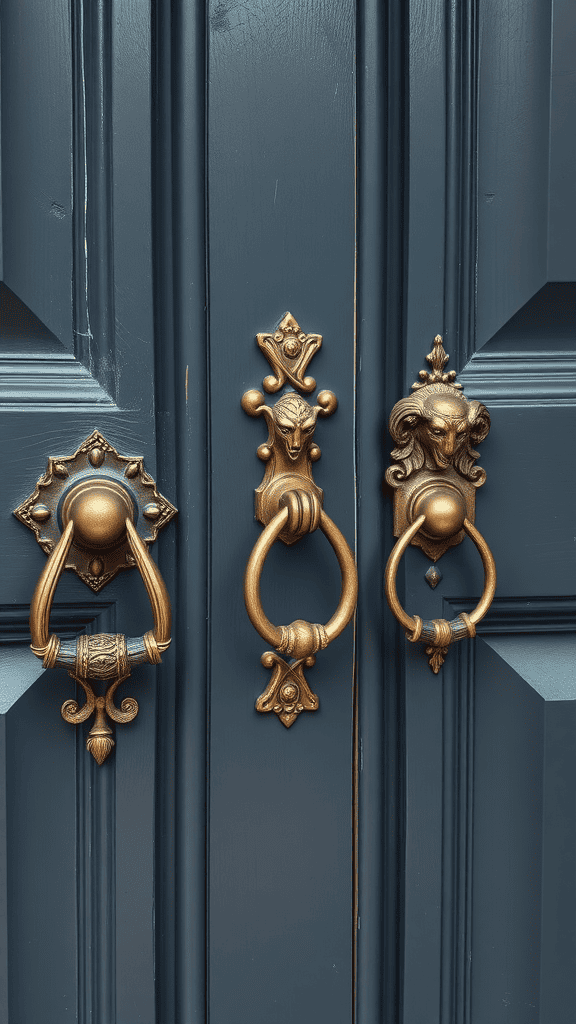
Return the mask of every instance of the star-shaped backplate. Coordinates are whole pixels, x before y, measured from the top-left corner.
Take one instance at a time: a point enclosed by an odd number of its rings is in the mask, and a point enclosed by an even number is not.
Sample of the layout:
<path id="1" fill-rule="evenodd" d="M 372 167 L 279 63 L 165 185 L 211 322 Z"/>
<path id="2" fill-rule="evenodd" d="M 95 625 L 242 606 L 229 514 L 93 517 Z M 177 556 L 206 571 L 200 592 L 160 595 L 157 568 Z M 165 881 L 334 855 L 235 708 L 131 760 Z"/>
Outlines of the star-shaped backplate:
<path id="1" fill-rule="evenodd" d="M 61 536 L 61 510 L 67 494 L 78 484 L 91 478 L 107 479 L 121 485 L 133 505 L 133 519 L 135 528 L 143 541 L 148 544 L 155 540 L 160 529 L 172 519 L 178 510 L 159 493 L 154 480 L 144 469 L 142 457 L 128 457 L 122 455 L 95 429 L 72 456 L 49 457 L 46 474 L 39 479 L 35 491 L 14 512 L 15 516 L 35 533 L 38 542 L 46 554 L 50 554 Z M 112 580 L 120 570 L 132 567 L 135 562 L 126 536 L 116 547 L 96 554 L 81 547 L 73 540 L 65 568 L 73 570 L 96 593 Z"/>

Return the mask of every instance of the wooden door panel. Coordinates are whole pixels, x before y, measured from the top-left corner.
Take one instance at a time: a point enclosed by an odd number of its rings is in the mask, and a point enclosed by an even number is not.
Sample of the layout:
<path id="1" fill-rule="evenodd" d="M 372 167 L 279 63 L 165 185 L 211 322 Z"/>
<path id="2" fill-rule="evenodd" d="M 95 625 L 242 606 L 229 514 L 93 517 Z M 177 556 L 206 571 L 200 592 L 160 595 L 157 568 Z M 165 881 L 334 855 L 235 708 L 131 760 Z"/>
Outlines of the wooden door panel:
<path id="1" fill-rule="evenodd" d="M 48 8 L 40 2 L 28 3 L 25 8 L 9 3 L 2 10 L 2 232 L 3 266 L 1 278 L 56 336 L 67 351 L 73 351 L 72 294 L 72 263 L 74 258 L 72 173 L 73 131 L 73 25 L 67 0 L 59 0 Z"/>
<path id="2" fill-rule="evenodd" d="M 75 685 L 64 671 L 33 671 L 27 658 L 29 601 L 46 558 L 29 532 L 11 515 L 45 471 L 47 456 L 71 454 L 96 427 L 123 453 L 144 456 L 148 471 L 155 474 L 155 368 L 152 272 L 150 13 L 145 6 L 134 11 L 131 4 L 96 5 L 79 0 L 71 4 L 2 5 L 2 185 L 4 261 L 0 349 L 0 411 L 3 445 L 0 628 L 4 673 L 18 672 L 17 681 L 3 690 L 4 786 L 2 812 L 6 822 L 2 895 L 7 899 L 2 967 L 4 1008 L 6 1021 L 152 1021 L 154 1017 L 153 846 L 154 834 L 155 680 L 153 669 L 139 670 L 123 689 L 137 697 L 141 709 L 132 727 L 119 727 L 112 759 L 100 769 L 85 749 L 85 727 L 71 727 L 59 715 L 62 701 L 75 696 Z M 86 630 L 140 635 L 150 624 L 150 607 L 138 574 L 122 574 L 97 597 L 72 573 L 65 573 L 57 590 L 51 627 L 69 639 Z"/>
<path id="3" fill-rule="evenodd" d="M 571 71 L 566 48 L 575 26 L 572 8 L 535 1 L 501 7 L 491 3 L 466 4 L 450 14 L 442 5 L 411 5 L 409 51 L 411 116 L 408 135 L 410 178 L 406 316 L 407 359 L 403 390 L 414 380 L 434 334 L 439 331 L 467 396 L 487 403 L 493 424 L 480 456 L 488 477 L 477 497 L 476 522 L 495 555 L 498 574 L 497 596 L 473 643 L 451 651 L 436 684 L 420 651 L 406 650 L 406 816 L 403 1020 L 408 1024 L 433 1020 L 448 1024 L 484 1024 L 484 1020 L 568 1020 L 572 1001 L 570 974 L 553 970 L 551 949 L 572 926 L 576 907 L 562 864 L 566 847 L 560 807 L 547 780 L 571 772 L 572 742 L 568 728 L 560 738 L 549 724 L 559 712 L 527 674 L 496 658 L 497 640 L 528 645 L 535 639 L 567 668 L 569 659 L 565 643 L 574 623 L 573 483 L 567 470 L 567 444 L 574 431 L 575 280 L 550 212 L 561 194 L 569 224 L 574 212 L 572 134 L 558 128 L 576 115 L 568 75 L 559 88 L 559 68 Z M 428 563 L 417 550 L 407 552 L 404 574 L 406 608 L 430 618 L 472 608 L 483 584 L 481 568 L 473 546 L 465 543 L 441 558 L 442 583 L 431 593 L 423 579 Z M 555 863 L 560 873 L 552 885 L 548 866 Z M 556 915 L 559 897 L 566 913 Z M 558 747 L 550 754 L 553 733 Z"/>
<path id="4" fill-rule="evenodd" d="M 512 3 L 505 9 L 489 0 L 480 4 L 478 23 L 477 144 L 478 264 L 476 344 L 480 348 L 548 279 L 548 188 L 549 160 L 552 5 L 546 2 Z"/>
<path id="5" fill-rule="evenodd" d="M 267 437 L 261 423 L 246 416 L 239 404 L 244 389 L 261 386 L 269 368 L 256 344 L 255 333 L 272 329 L 289 309 L 304 330 L 321 333 L 324 345 L 309 369 L 319 388 L 331 388 L 339 397 L 334 420 L 319 423 L 315 435 L 323 452 L 314 474 L 325 493 L 325 508 L 352 544 L 354 533 L 353 375 L 354 371 L 354 5 L 341 0 L 304 9 L 293 1 L 274 12 L 252 4 L 243 9 L 211 3 L 208 54 L 209 103 L 208 130 L 211 434 L 211 575 L 209 925 L 211 939 L 209 1001 L 213 1024 L 250 1021 L 349 1021 L 352 1007 L 353 877 L 352 805 L 353 637 L 351 629 L 321 653 L 306 678 L 321 702 L 318 712 L 301 714 L 288 731 L 275 716 L 258 714 L 253 705 L 270 678 L 259 659 L 267 647 L 249 623 L 241 597 L 245 562 L 262 528 L 254 519 L 253 491 L 263 476 L 256 449 Z M 324 537 L 316 534 L 289 548 L 276 543 L 267 560 L 262 587 L 263 606 L 274 622 L 289 622 L 298 616 L 322 623 L 331 617 L 341 590 L 339 567 Z"/>
<path id="6" fill-rule="evenodd" d="M 548 281 L 576 281 L 576 255 L 573 241 L 576 231 L 576 143 L 573 128 L 576 105 L 576 24 L 570 0 L 553 0 L 553 40 L 552 57 L 550 139 L 550 193 L 549 228 Z"/>
<path id="7" fill-rule="evenodd" d="M 21 7 L 9 0 L 3 7 L 2 143 L 4 283 L 0 346 L 0 412 L 3 442 L 0 627 L 4 671 L 0 725 L 0 813 L 7 825 L 0 851 L 0 1012 L 12 1024 L 175 1022 L 290 1024 L 325 1019 L 337 1024 L 471 1024 L 570 1022 L 572 939 L 559 946 L 573 919 L 573 696 L 569 688 L 545 691 L 532 671 L 546 657 L 562 687 L 574 614 L 573 495 L 565 451 L 574 430 L 574 141 L 573 10 L 569 0 L 446 4 L 442 0 L 306 4 L 89 2 Z M 61 720 L 59 706 L 72 692 L 69 677 L 26 662 L 28 604 L 45 556 L 11 513 L 31 489 L 50 455 L 71 452 L 96 427 L 123 452 L 138 454 L 180 511 L 176 527 L 159 544 L 161 565 L 174 600 L 174 646 L 158 670 L 140 669 L 124 688 L 141 703 L 137 720 L 117 730 L 114 756 L 100 769 L 87 758 L 84 734 Z M 253 708 L 268 678 L 258 659 L 265 648 L 245 616 L 241 593 L 244 564 L 261 527 L 253 521 L 253 492 L 263 472 L 255 453 L 266 431 L 239 408 L 241 395 L 269 372 L 253 336 L 274 326 L 287 310 L 325 340 L 311 370 L 319 385 L 338 393 L 339 412 L 317 428 L 322 457 L 314 470 L 328 509 L 351 542 L 357 532 L 361 585 L 358 624 L 319 656 L 309 678 L 322 706 L 289 729 Z M 497 598 L 473 641 L 454 646 L 439 676 L 433 678 L 421 648 L 406 644 L 383 603 L 382 569 L 392 542 L 390 503 L 380 488 L 390 446 L 383 440 L 388 412 L 416 377 L 438 331 L 468 396 L 487 402 L 493 428 L 481 451 L 488 482 L 478 493 L 476 521 L 495 553 L 499 574 Z M 339 596 L 339 572 L 324 538 L 312 535 L 290 550 L 276 544 L 263 579 L 263 604 L 274 621 L 327 620 Z M 70 574 L 59 586 L 51 622 L 63 636 L 107 630 L 139 634 L 151 615 L 141 583 L 125 574 L 95 598 Z M 429 564 L 420 551 L 408 550 L 399 579 L 407 608 L 429 618 L 469 611 L 483 583 L 479 558 L 467 541 L 441 558 L 442 584 L 432 592 L 422 577 Z"/>
<path id="8" fill-rule="evenodd" d="M 474 755 L 474 829 L 475 861 L 472 901 L 472 938 L 473 950 L 471 985 L 472 1019 L 535 1021 L 552 1020 L 568 1024 L 574 1014 L 574 977 L 571 969 L 574 953 L 574 886 L 572 869 L 574 844 L 573 782 L 575 743 L 574 635 L 543 633 L 487 637 L 478 652 L 478 668 L 483 684 L 478 690 L 475 707 L 475 736 L 484 740 L 476 743 Z M 494 898 L 486 900 L 488 890 Z"/>

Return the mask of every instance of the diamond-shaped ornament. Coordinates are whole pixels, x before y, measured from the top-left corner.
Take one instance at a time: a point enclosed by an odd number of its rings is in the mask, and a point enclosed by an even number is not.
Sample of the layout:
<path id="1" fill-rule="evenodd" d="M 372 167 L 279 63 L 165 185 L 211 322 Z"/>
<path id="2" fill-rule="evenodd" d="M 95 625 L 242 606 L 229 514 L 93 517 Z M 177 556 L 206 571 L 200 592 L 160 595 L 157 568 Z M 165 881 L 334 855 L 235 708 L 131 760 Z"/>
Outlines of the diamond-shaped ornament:
<path id="1" fill-rule="evenodd" d="M 315 662 L 314 654 L 288 663 L 276 653 L 268 651 L 262 655 L 261 660 L 264 667 L 272 669 L 272 675 L 265 691 L 257 698 L 255 706 L 257 711 L 265 713 L 274 711 L 286 729 L 290 727 L 302 711 L 316 711 L 319 706 L 319 699 L 310 689 L 303 672 L 303 666 L 312 667 Z"/>
<path id="2" fill-rule="evenodd" d="M 432 564 L 424 575 L 424 577 L 431 588 L 435 589 L 437 585 L 441 582 L 442 578 L 442 574 L 438 568 Z"/>
<path id="3" fill-rule="evenodd" d="M 72 492 L 78 493 L 80 484 L 88 487 L 96 481 L 105 488 L 108 482 L 116 495 L 120 495 L 141 539 L 148 544 L 155 540 L 160 529 L 168 523 L 176 513 L 176 508 L 158 492 L 155 481 L 144 469 L 142 457 L 130 457 L 122 455 L 95 429 L 72 456 L 49 457 L 46 473 L 39 480 L 35 490 L 14 512 L 15 516 L 35 533 L 38 542 L 46 554 L 51 554 L 62 533 L 62 515 Z M 136 564 L 124 532 L 117 544 L 96 552 L 83 547 L 76 537 L 71 546 L 65 568 L 74 570 L 90 589 L 97 593 L 121 571 Z"/>

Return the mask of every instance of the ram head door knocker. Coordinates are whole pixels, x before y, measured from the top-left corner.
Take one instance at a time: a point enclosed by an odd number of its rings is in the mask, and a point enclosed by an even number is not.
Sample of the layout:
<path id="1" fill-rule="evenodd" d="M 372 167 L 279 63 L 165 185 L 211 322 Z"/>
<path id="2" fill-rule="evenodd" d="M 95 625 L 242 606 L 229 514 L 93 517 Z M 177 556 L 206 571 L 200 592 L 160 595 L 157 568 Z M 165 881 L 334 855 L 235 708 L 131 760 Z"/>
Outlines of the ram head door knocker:
<path id="1" fill-rule="evenodd" d="M 496 572 L 493 557 L 485 540 L 474 526 L 476 489 L 486 480 L 486 472 L 475 464 L 479 456 L 473 447 L 485 440 L 490 428 L 490 415 L 482 402 L 467 400 L 455 378 L 455 371 L 443 372 L 449 357 L 443 348 L 441 335 L 436 335 L 432 352 L 426 357 L 433 371 L 419 371 L 420 380 L 412 386 L 412 394 L 396 403 L 390 416 L 389 429 L 396 446 L 391 454 L 393 463 L 386 472 L 386 481 L 394 490 L 394 535 L 399 538 L 390 556 L 385 573 L 385 589 L 390 608 L 407 633 L 408 640 L 425 642 L 430 666 L 437 674 L 452 642 L 475 635 L 475 627 L 490 607 L 496 587 Z M 470 537 L 478 549 L 484 566 L 485 584 L 480 602 L 470 614 L 462 613 L 451 622 L 443 619 L 424 621 L 417 615 L 409 616 L 401 606 L 396 591 L 396 576 L 400 559 L 409 544 L 419 547 L 435 564 L 449 547 L 460 544 L 466 534 Z M 435 587 L 442 577 L 434 564 L 425 575 L 430 586 Z"/>

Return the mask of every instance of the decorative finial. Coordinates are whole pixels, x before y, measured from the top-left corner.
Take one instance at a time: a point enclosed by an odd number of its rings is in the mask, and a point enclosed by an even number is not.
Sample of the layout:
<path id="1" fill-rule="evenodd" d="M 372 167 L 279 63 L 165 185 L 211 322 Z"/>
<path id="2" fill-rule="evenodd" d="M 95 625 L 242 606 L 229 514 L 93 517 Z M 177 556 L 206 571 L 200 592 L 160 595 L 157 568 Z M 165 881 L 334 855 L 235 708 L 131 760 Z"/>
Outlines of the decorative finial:
<path id="1" fill-rule="evenodd" d="M 446 352 L 443 346 L 443 340 L 441 335 L 436 335 L 434 339 L 434 346 L 432 351 L 426 357 L 426 359 L 432 367 L 432 372 L 421 370 L 419 373 L 420 380 L 412 385 L 412 390 L 416 390 L 434 384 L 440 383 L 452 386 L 457 389 L 462 389 L 462 385 L 455 382 L 456 374 L 454 370 L 443 373 L 444 367 L 449 360 L 449 356 Z"/>
<path id="2" fill-rule="evenodd" d="M 322 344 L 322 336 L 318 334 L 307 334 L 302 331 L 298 323 L 291 313 L 287 312 L 274 333 L 260 333 L 256 336 L 258 345 L 272 367 L 274 374 L 266 377 L 263 382 L 264 389 L 269 393 L 276 393 L 287 381 L 299 391 L 308 394 L 315 390 L 316 384 L 315 378 L 304 375 L 311 360 Z"/>

